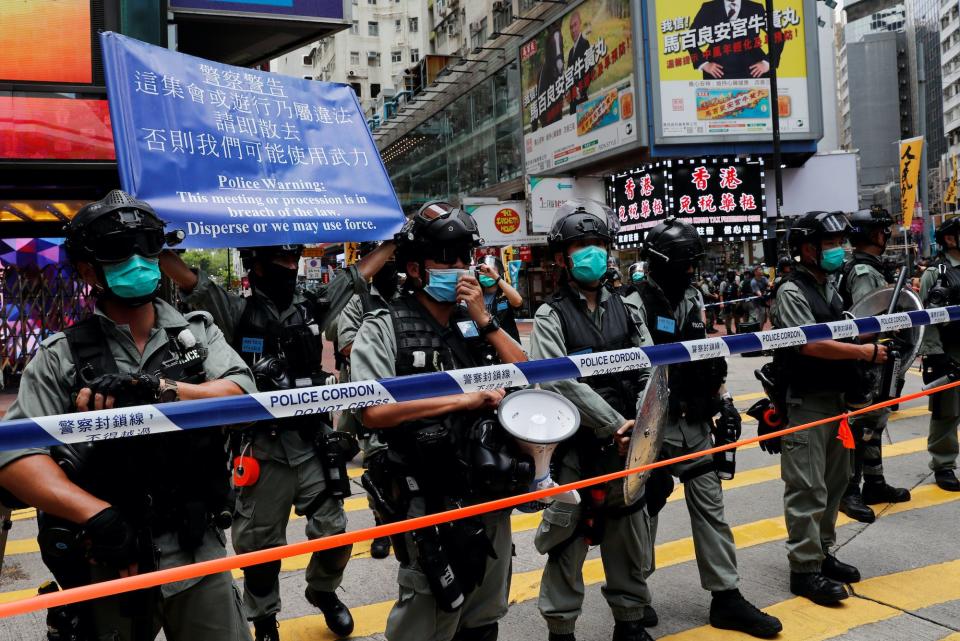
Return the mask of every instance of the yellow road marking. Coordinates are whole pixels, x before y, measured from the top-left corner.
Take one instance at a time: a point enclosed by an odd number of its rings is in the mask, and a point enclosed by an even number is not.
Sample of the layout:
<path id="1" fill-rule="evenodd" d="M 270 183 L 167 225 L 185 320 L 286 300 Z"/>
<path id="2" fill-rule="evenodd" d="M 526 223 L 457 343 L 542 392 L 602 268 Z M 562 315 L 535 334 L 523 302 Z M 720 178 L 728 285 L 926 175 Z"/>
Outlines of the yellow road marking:
<path id="1" fill-rule="evenodd" d="M 960 641 L 960 633 L 954 633 L 947 636 L 940 640 L 941 641 Z"/>
<path id="2" fill-rule="evenodd" d="M 903 614 L 903 610 L 912 611 L 960 599 L 960 561 L 952 561 L 868 579 L 853 586 L 854 592 L 868 599 L 850 598 L 840 605 L 827 610 L 803 598 L 793 598 L 765 609 L 768 613 L 781 619 L 784 631 L 777 637 L 778 641 L 822 641 L 835 638 L 861 626 L 895 618 Z M 708 626 L 702 626 L 664 637 L 662 641 L 691 641 L 708 638 L 712 641 L 741 641 L 745 637 L 739 633 L 724 631 Z M 956 634 L 948 638 L 960 639 L 960 635 Z"/>
<path id="3" fill-rule="evenodd" d="M 774 542 L 786 538 L 786 529 L 782 516 L 733 527 L 733 533 L 738 549 Z M 327 641 L 335 638 L 326 628 L 321 615 L 310 615 L 280 621 L 281 635 L 286 641 Z M 891 505 L 884 511 L 878 511 L 878 518 L 904 512 L 942 505 L 960 500 L 957 494 L 944 491 L 932 484 L 914 489 L 912 502 Z M 383 633 L 392 602 L 382 602 L 351 609 L 357 626 L 353 636 L 369 636 Z M 669 567 L 695 559 L 692 537 L 688 537 L 656 546 L 656 563 L 658 568 Z M 513 574 L 511 585 L 510 603 L 515 604 L 531 600 L 538 596 L 542 569 Z M 584 562 L 583 577 L 585 585 L 591 585 L 601 582 L 604 578 L 601 558 L 595 558 Z M 937 570 L 926 577 L 926 581 L 936 586 L 942 568 L 934 566 Z M 700 632 L 698 638 L 720 639 L 720 630 L 712 630 L 706 637 Z M 854 522 L 841 514 L 837 526 Z M 722 638 L 742 640 L 743 635 Z M 821 610 L 816 614 L 821 618 L 828 619 Z M 945 600 L 960 599 L 959 595 Z"/>
<path id="4" fill-rule="evenodd" d="M 780 468 L 778 464 L 739 472 L 732 480 L 723 482 L 723 490 L 730 490 L 772 481 L 780 478 Z M 921 437 L 898 442 L 884 447 L 884 455 L 887 459 L 924 451 L 927 446 L 926 437 Z M 6 556 L 40 552 L 35 539 L 13 539 L 7 542 Z M 516 514 L 512 518 L 513 533 L 535 529 L 539 524 L 540 518 L 539 514 Z M 360 544 L 356 544 L 351 558 L 369 558 L 369 541 L 362 550 Z M 682 484 L 678 486 L 668 499 L 669 502 L 684 500 L 684 488 Z M 347 500 L 359 503 L 353 511 L 367 508 L 366 497 Z M 910 413 L 910 409 L 899 414 Z M 291 518 L 302 518 L 292 514 Z M 306 565 L 294 569 L 305 569 Z"/>
<path id="5" fill-rule="evenodd" d="M 733 399 L 735 401 L 742 401 L 755 400 L 766 397 L 766 394 L 762 392 L 758 392 L 756 393 L 749 393 L 741 395 L 734 396 Z"/>

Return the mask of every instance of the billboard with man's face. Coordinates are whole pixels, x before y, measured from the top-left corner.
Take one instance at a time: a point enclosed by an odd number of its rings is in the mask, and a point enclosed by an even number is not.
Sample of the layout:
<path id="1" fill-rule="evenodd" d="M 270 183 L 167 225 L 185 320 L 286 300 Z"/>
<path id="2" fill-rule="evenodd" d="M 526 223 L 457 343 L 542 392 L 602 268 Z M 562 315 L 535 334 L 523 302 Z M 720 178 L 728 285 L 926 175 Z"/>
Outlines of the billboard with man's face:
<path id="1" fill-rule="evenodd" d="M 526 174 L 539 174 L 595 157 L 638 141 L 637 112 L 638 93 L 634 77 L 635 46 L 629 0 L 585 0 L 521 46 L 520 56 Z"/>
<path id="2" fill-rule="evenodd" d="M 655 135 L 657 143 L 712 142 L 718 143 L 768 139 L 772 133 L 770 73 L 776 68 L 781 132 L 784 139 L 817 139 L 821 129 L 815 4 L 807 0 L 774 0 L 773 30 L 769 34 L 763 0 L 654 0 L 649 16 L 651 59 Z"/>

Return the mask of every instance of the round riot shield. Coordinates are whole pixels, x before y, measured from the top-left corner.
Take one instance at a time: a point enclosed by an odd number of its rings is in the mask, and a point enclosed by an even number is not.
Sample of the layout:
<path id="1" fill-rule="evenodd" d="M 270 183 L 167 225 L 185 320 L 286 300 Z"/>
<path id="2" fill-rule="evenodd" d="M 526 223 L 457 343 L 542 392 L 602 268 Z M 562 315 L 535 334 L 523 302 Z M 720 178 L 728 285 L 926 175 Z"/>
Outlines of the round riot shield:
<path id="1" fill-rule="evenodd" d="M 667 366 L 652 367 L 650 378 L 642 396 L 631 438 L 625 469 L 631 469 L 655 462 L 660 453 L 668 410 Z M 650 470 L 624 477 L 624 497 L 627 505 L 633 505 L 643 494 L 643 487 L 650 474 Z"/>
<path id="2" fill-rule="evenodd" d="M 876 290 L 852 306 L 849 312 L 856 318 L 862 318 L 887 314 L 895 287 L 890 285 L 884 288 Z M 883 333 L 885 337 L 894 337 L 901 354 L 902 361 L 907 368 L 912 364 L 918 353 L 924 334 L 924 326 L 914 326 Z M 911 289 L 903 288 L 900 292 L 894 312 L 905 312 L 921 310 L 923 306 L 917 294 Z"/>

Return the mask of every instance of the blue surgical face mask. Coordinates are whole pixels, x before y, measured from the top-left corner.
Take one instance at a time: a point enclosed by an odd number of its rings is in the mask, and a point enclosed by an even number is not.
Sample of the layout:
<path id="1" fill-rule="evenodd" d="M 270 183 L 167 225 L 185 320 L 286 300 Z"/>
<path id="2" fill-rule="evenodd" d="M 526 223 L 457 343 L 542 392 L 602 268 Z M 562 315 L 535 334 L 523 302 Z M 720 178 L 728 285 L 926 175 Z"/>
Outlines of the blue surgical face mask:
<path id="1" fill-rule="evenodd" d="M 843 247 L 836 247 L 827 250 L 823 250 L 821 254 L 820 267 L 825 271 L 829 273 L 835 272 L 841 268 L 844 260 L 845 253 Z"/>
<path id="2" fill-rule="evenodd" d="M 160 270 L 157 258 L 146 258 L 136 254 L 122 263 L 104 265 L 103 270 L 107 286 L 112 293 L 122 299 L 135 299 L 148 296 L 155 292 L 160 279 Z"/>
<path id="3" fill-rule="evenodd" d="M 569 256 L 572 264 L 571 274 L 574 280 L 583 283 L 591 283 L 600 279 L 607 270 L 607 261 L 608 255 L 606 249 L 596 246 L 589 246 L 580 249 L 574 252 Z"/>
<path id="4" fill-rule="evenodd" d="M 428 269 L 428 284 L 423 288 L 425 293 L 438 302 L 456 302 L 456 289 L 459 278 L 461 274 L 467 274 L 468 270 L 458 269 Z"/>

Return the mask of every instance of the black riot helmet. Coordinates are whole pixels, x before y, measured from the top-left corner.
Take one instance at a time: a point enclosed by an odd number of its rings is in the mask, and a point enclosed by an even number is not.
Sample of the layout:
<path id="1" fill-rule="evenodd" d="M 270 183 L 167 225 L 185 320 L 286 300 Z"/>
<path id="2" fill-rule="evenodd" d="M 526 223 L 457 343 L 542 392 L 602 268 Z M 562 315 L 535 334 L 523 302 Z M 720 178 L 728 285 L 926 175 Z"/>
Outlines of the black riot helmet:
<path id="1" fill-rule="evenodd" d="M 791 257 L 787 256 L 781 256 L 778 260 L 777 268 L 777 272 L 780 276 L 786 269 L 793 269 L 796 265 L 795 261 Z"/>
<path id="2" fill-rule="evenodd" d="M 564 253 L 569 243 L 578 240 L 600 239 L 609 247 L 613 242 L 613 234 L 616 230 L 614 223 L 616 219 L 612 211 L 604 205 L 596 201 L 588 199 L 569 200 L 558 209 L 554 216 L 547 238 L 550 249 L 555 252 Z"/>
<path id="3" fill-rule="evenodd" d="M 788 234 L 788 242 L 792 256 L 799 256 L 801 246 L 806 243 L 812 243 L 817 246 L 818 258 L 821 251 L 820 244 L 824 238 L 837 235 L 847 236 L 852 228 L 846 216 L 841 212 L 812 211 L 798 218 L 791 227 Z"/>
<path id="4" fill-rule="evenodd" d="M 860 210 L 849 215 L 849 220 L 851 228 L 849 234 L 850 242 L 856 245 L 872 244 L 871 237 L 872 233 L 877 230 L 883 230 L 885 240 L 880 249 L 885 249 L 887 241 L 892 234 L 892 227 L 895 221 L 884 207 L 875 206 L 869 209 Z"/>
<path id="5" fill-rule="evenodd" d="M 164 234 L 164 223 L 148 203 L 136 199 L 121 190 L 113 190 L 102 199 L 83 206 L 76 215 L 64 228 L 66 238 L 64 247 L 72 263 L 87 262 L 94 265 L 124 262 L 135 254 L 150 258 L 158 256 L 165 246 L 173 246 L 180 243 L 186 235 L 180 230 Z"/>
<path id="6" fill-rule="evenodd" d="M 259 262 L 262 264 L 270 263 L 276 256 L 285 254 L 293 256 L 298 260 L 303 255 L 304 245 L 300 244 L 284 244 L 286 245 L 268 246 L 261 246 L 240 248 L 239 252 L 243 268 L 246 270 L 252 270 L 254 265 Z"/>
<path id="7" fill-rule="evenodd" d="M 305 246 L 298 244 L 287 244 L 274 246 L 259 246 L 240 249 L 240 255 L 243 266 L 248 272 L 248 276 L 252 285 L 274 302 L 278 312 L 283 313 L 293 302 L 297 287 L 298 267 L 291 268 L 274 260 L 280 256 L 291 256 L 298 266 Z M 257 265 L 261 266 L 259 270 L 255 269 Z"/>
<path id="8" fill-rule="evenodd" d="M 944 252 L 948 249 L 944 240 L 945 236 L 952 236 L 957 243 L 957 247 L 960 248 L 960 217 L 954 217 L 943 222 L 937 229 L 935 233 L 935 240 Z"/>
<path id="9" fill-rule="evenodd" d="M 482 244 L 476 222 L 471 216 L 461 209 L 442 201 L 432 201 L 423 205 L 405 224 L 395 238 L 398 270 L 402 272 L 409 261 L 420 262 L 428 258 L 442 264 L 453 265 L 459 260 L 468 266 L 472 261 L 473 250 Z"/>
<path id="10" fill-rule="evenodd" d="M 656 271 L 656 267 L 668 267 L 672 270 L 685 271 L 689 265 L 696 266 L 705 254 L 705 243 L 693 226 L 674 217 L 668 219 L 652 228 L 647 234 L 640 254 L 642 258 L 649 260 L 651 271 Z"/>

